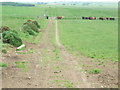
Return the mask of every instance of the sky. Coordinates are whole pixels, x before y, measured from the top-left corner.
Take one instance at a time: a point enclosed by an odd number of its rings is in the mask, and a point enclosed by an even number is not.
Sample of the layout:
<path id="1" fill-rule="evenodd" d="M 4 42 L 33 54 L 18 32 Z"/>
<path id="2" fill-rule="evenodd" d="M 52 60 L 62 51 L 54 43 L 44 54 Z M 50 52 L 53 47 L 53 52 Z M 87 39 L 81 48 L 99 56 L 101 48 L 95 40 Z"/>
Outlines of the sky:
<path id="1" fill-rule="evenodd" d="M 0 0 L 0 2 L 51 2 L 64 1 L 83 1 L 81 2 L 85 1 L 84 2 L 90 1 L 88 2 L 118 2 L 120 0 Z"/>

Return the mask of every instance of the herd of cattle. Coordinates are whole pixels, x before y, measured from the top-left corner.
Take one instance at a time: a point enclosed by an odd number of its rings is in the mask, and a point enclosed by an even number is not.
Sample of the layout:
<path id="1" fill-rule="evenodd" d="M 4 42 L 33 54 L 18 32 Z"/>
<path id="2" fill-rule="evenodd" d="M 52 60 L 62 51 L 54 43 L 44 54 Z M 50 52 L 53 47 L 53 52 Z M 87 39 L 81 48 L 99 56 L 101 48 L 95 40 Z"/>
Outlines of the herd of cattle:
<path id="1" fill-rule="evenodd" d="M 102 17 L 98 18 L 94 17 L 82 17 L 82 19 L 93 20 L 99 19 L 100 20 L 115 20 L 117 18 L 109 17 L 111 18 L 107 17 Z M 60 16 L 57 16 L 57 19 L 62 19 L 64 17 Z"/>
<path id="2" fill-rule="evenodd" d="M 115 20 L 115 18 L 111 17 L 110 18 L 108 17 L 100 17 L 99 20 Z M 95 20 L 98 18 L 94 17 L 82 17 L 82 19 L 84 19 Z"/>

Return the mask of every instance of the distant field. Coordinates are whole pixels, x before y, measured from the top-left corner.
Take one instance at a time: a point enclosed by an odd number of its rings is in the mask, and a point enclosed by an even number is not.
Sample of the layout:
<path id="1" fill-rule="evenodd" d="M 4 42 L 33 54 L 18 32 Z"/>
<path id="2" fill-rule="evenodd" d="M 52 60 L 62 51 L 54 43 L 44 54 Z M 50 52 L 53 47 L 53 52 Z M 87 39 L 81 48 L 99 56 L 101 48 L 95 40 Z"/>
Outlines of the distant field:
<path id="1" fill-rule="evenodd" d="M 53 6 L 51 5 L 39 5 L 35 7 L 24 7 L 8 6 L 3 6 L 2 9 L 2 22 L 3 26 L 6 25 L 12 28 L 17 30 L 18 28 L 19 30 L 20 25 L 22 25 L 25 20 L 32 19 L 37 20 L 37 15 L 38 16 L 42 16 L 42 19 L 43 19 L 43 15 L 45 14 L 49 16 L 56 17 L 54 16 L 58 16 L 71 17 L 69 18 L 75 17 L 79 17 L 81 18 L 83 16 L 87 16 L 104 17 L 115 17 L 119 16 L 117 14 L 117 6 L 112 7 L 114 6 L 112 5 L 108 7 L 109 6 L 103 6 L 105 5 L 101 6 L 98 5 L 94 6 L 96 5 L 90 6 L 83 6 L 77 5 L 73 6 L 65 5 L 67 6 L 60 5 L 56 5 L 58 6 L 54 5 Z M 45 24 L 44 21 L 45 20 L 38 20 L 41 24 L 42 27 L 43 29 Z"/>
<path id="2" fill-rule="evenodd" d="M 53 16 L 60 16 L 69 17 L 73 17 L 78 16 L 76 17 L 88 16 L 103 17 L 118 17 L 117 3 L 116 5 L 104 5 L 103 3 L 103 6 L 95 5 L 85 6 L 81 5 L 69 6 L 70 5 L 66 6 L 68 5 L 64 6 L 65 5 L 59 6 L 60 5 L 56 6 L 49 6 L 48 10 L 47 8 L 48 15 Z"/>

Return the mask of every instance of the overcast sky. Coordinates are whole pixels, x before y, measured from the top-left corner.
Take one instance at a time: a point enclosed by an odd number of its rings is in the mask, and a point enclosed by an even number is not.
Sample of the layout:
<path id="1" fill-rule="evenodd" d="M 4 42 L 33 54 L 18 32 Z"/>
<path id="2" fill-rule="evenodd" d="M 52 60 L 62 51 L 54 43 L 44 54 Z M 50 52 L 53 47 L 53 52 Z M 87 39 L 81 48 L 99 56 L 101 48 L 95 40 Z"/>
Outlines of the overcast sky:
<path id="1" fill-rule="evenodd" d="M 17 2 L 44 2 L 42 1 L 47 2 L 62 1 L 84 1 L 97 2 L 102 2 L 100 1 L 104 2 L 108 1 L 109 2 L 118 2 L 120 0 L 0 0 L 1 3 L 1 1 L 4 2 L 10 2 L 8 1 Z"/>

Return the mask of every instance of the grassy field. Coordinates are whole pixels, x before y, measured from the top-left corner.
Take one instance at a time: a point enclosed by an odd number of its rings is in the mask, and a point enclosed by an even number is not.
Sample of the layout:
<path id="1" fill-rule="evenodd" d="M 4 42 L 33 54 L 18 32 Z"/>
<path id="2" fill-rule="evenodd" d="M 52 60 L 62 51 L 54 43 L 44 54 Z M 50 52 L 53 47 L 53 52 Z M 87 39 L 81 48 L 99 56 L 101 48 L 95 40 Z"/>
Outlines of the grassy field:
<path id="1" fill-rule="evenodd" d="M 76 53 L 74 52 L 79 52 L 83 54 L 92 58 L 103 59 L 112 60 L 117 61 L 118 59 L 118 22 L 117 20 L 113 21 L 108 21 L 92 20 L 94 21 L 86 20 L 79 20 L 75 19 L 77 20 L 59 20 L 59 24 L 60 36 L 61 43 L 63 43 L 71 52 Z M 111 9 L 108 9 L 112 7 L 108 6 L 105 10 L 105 8 L 99 7 L 99 9 L 96 5 L 97 9 L 95 8 L 90 7 L 90 8 L 85 7 L 80 8 L 76 7 L 76 8 L 69 7 L 68 10 L 66 8 L 66 13 L 63 14 L 66 14 L 68 16 L 78 16 L 76 17 L 83 16 L 94 16 L 98 18 L 101 17 L 117 17 L 117 10 L 115 7 Z M 62 13 L 62 9 L 61 12 L 59 13 Z"/>
<path id="2" fill-rule="evenodd" d="M 117 21 L 98 21 L 100 20 L 92 21 L 85 20 L 83 21 L 73 21 L 75 20 L 69 21 L 70 20 L 66 21 L 59 21 L 60 37 L 61 42 L 70 50 L 73 52 L 77 51 L 83 53 L 83 54 L 92 58 L 105 59 L 113 60 L 117 60 L 117 55 L 118 47 L 117 49 L 118 41 L 118 35 L 117 30 L 118 32 L 117 25 Z"/>
<path id="3" fill-rule="evenodd" d="M 60 36 L 61 43 L 65 45 L 71 52 L 80 52 L 83 54 L 92 58 L 107 59 L 116 61 L 117 59 L 117 52 L 118 48 L 117 47 L 118 43 L 117 40 L 118 34 L 117 30 L 118 30 L 117 20 L 113 21 L 107 21 L 93 20 L 95 21 L 83 20 L 81 18 L 82 16 L 86 16 L 105 17 L 118 17 L 117 8 L 117 4 L 115 5 L 101 5 L 103 6 L 98 5 L 84 6 L 77 5 L 73 6 L 65 5 L 66 6 L 60 5 L 50 5 L 44 6 L 46 5 L 41 5 L 34 7 L 21 7 L 7 6 L 3 6 L 2 11 L 2 24 L 3 26 L 7 26 L 19 32 L 20 28 L 25 21 L 29 19 L 36 20 L 40 23 L 41 29 L 45 29 L 47 20 L 46 20 L 42 17 L 42 18 L 38 20 L 37 17 L 37 16 L 43 16 L 45 13 L 51 17 L 59 16 L 70 17 L 70 18 L 74 17 L 78 17 L 81 19 L 71 20 L 59 20 L 59 24 Z M 24 38 L 25 34 L 20 32 L 20 36 L 23 40 L 27 41 L 31 41 L 33 37 L 34 36 L 25 37 Z"/>
<path id="4" fill-rule="evenodd" d="M 3 26 L 6 25 L 16 30 L 19 30 L 21 25 L 27 20 L 32 19 L 33 20 L 37 20 L 41 25 L 43 29 L 45 27 L 45 23 L 43 19 L 43 18 L 39 20 L 38 21 L 37 16 L 43 16 L 44 12 L 45 12 L 45 8 L 43 6 L 42 8 L 36 7 L 19 7 L 7 6 L 3 6 L 2 9 L 2 24 Z"/>
<path id="5" fill-rule="evenodd" d="M 87 16 L 85 17 L 89 16 L 102 17 L 117 17 L 118 15 L 117 4 L 111 5 L 104 5 L 103 3 L 103 6 L 96 5 L 86 6 L 79 5 L 73 6 L 68 6 L 70 5 L 62 6 L 64 5 L 60 6 L 61 5 L 54 6 L 56 5 L 52 6 L 48 6 L 47 13 L 48 11 L 48 15 L 53 16 L 58 16 L 71 17 L 69 18 L 74 17 L 76 16 L 81 18 L 83 16 Z"/>

